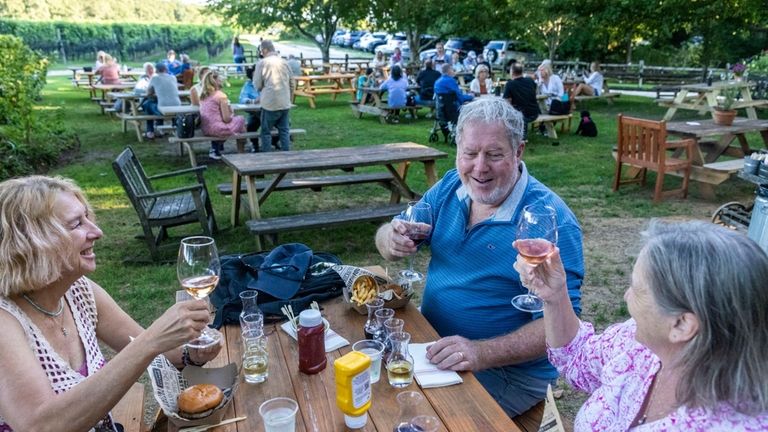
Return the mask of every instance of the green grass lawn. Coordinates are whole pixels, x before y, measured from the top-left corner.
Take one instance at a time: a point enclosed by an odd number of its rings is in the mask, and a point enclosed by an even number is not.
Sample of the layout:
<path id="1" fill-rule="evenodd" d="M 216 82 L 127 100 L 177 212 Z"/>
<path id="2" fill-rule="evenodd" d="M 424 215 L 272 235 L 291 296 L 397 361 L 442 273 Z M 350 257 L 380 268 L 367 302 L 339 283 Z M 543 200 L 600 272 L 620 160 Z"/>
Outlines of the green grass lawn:
<path id="1" fill-rule="evenodd" d="M 132 145 L 149 174 L 189 167 L 188 158 L 179 156 L 175 147 L 162 140 L 137 143 L 133 131 L 122 133 L 119 121 L 100 114 L 100 108 L 89 100 L 87 91 L 73 87 L 67 77 L 49 79 L 39 108 L 43 111 L 56 111 L 79 136 L 81 148 L 51 173 L 73 178 L 85 191 L 96 211 L 97 220 L 104 232 L 104 238 L 97 243 L 98 269 L 91 277 L 106 288 L 127 311 L 146 326 L 174 301 L 174 291 L 178 289 L 174 263 L 179 237 L 198 233 L 199 227 L 190 225 L 171 230 L 172 238 L 163 249 L 164 263 L 151 263 L 144 241 L 134 237 L 142 232 L 138 219 L 112 169 L 111 162 L 125 146 Z M 549 139 L 534 134 L 523 156 L 531 173 L 562 196 L 583 222 L 596 218 L 616 218 L 689 215 L 692 201 L 668 200 L 654 207 L 651 202 L 653 174 L 645 188 L 629 186 L 614 194 L 610 189 L 614 166 L 611 151 L 616 135 L 616 114 L 621 113 L 659 119 L 665 112 L 649 99 L 621 96 L 613 106 L 597 101 L 588 106 L 599 129 L 598 138 L 585 138 L 566 133 L 559 138 L 560 146 L 553 146 Z M 307 129 L 307 136 L 297 138 L 296 149 L 354 146 L 407 141 L 426 144 L 433 120 L 424 119 L 392 125 L 383 125 L 374 117 L 354 118 L 345 98 L 319 97 L 317 109 L 310 109 L 305 98 L 297 99 L 298 108 L 291 112 L 292 126 Z M 281 235 L 280 242 L 303 242 L 314 249 L 335 253 L 346 263 L 360 265 L 387 264 L 377 253 L 372 240 L 378 224 L 362 223 L 332 229 L 291 232 Z M 388 193 L 378 186 L 351 186 L 343 188 L 328 188 L 318 193 L 305 190 L 274 193 L 261 209 L 265 217 L 309 211 L 388 202 Z M 221 163 L 209 165 L 205 175 L 221 231 L 215 236 L 222 254 L 254 251 L 254 237 L 242 226 L 232 227 L 229 221 L 230 200 L 216 193 L 216 184 L 230 181 L 230 171 Z M 736 199 L 748 200 L 753 187 L 738 180 L 732 180 L 718 188 L 718 197 L 711 205 L 713 210 L 722 203 Z M 421 164 L 412 166 L 408 181 L 416 191 L 425 191 L 426 181 Z M 455 149 L 442 143 L 434 145 L 450 155 L 437 163 L 441 175 L 454 166 Z M 234 100 L 243 82 L 234 78 L 225 90 Z M 422 252 L 418 261 L 424 266 L 428 252 Z M 204 146 L 198 146 L 198 152 L 208 151 Z M 669 184 L 678 183 L 679 179 L 668 179 Z M 404 264 L 389 264 L 395 269 Z"/>

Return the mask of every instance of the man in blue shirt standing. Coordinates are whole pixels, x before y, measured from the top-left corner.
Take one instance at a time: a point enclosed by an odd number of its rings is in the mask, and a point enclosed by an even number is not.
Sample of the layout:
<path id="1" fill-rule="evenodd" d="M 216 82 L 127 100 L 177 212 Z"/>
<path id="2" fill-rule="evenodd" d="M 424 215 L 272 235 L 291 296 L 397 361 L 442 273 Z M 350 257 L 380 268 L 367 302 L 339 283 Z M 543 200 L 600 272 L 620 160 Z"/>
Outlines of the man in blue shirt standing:
<path id="1" fill-rule="evenodd" d="M 478 98 L 463 106 L 458 120 L 456 169 L 451 170 L 425 194 L 422 200 L 430 204 L 433 211 L 433 229 L 426 241 L 431 247 L 431 256 L 421 309 L 424 315 L 442 337 L 428 349 L 427 357 L 441 369 L 473 371 L 478 379 L 511 417 L 519 415 L 545 398 L 547 385 L 556 379 L 557 373 L 546 357 L 545 332 L 541 313 L 522 312 L 511 305 L 511 298 L 527 292 L 513 266 L 518 252 L 512 247 L 522 208 L 533 203 L 548 205 L 556 210 L 558 229 L 557 243 L 566 269 L 569 297 L 576 312 L 580 313 L 580 289 L 584 273 L 581 229 L 574 215 L 561 198 L 529 174 L 522 158 L 524 148 L 522 115 L 501 97 Z M 378 229 L 375 245 L 385 259 L 394 260 L 416 253 L 416 246 L 405 234 L 405 224 L 397 218 Z"/>

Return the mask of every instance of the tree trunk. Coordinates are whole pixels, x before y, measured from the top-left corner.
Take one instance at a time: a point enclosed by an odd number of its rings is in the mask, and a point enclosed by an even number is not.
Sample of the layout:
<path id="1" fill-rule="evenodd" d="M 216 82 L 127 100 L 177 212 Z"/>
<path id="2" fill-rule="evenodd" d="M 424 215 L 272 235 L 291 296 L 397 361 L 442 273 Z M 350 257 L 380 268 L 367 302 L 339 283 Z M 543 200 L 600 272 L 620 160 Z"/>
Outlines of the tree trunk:
<path id="1" fill-rule="evenodd" d="M 631 64 L 632 60 L 633 49 L 633 45 L 631 35 L 628 35 L 627 39 L 626 52 L 626 64 Z"/>

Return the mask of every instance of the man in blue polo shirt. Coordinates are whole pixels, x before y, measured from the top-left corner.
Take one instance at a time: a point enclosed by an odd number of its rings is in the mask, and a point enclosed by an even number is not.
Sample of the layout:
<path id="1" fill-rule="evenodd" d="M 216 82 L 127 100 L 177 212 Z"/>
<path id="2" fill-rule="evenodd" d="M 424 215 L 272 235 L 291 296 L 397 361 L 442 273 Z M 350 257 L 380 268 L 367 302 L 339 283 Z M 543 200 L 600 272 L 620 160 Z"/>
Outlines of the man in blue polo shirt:
<path id="1" fill-rule="evenodd" d="M 519 274 L 512 268 L 518 252 L 512 247 L 522 207 L 534 203 L 552 206 L 556 210 L 558 227 L 558 245 L 567 271 L 569 296 L 576 312 L 580 314 L 580 289 L 584 272 L 581 229 L 573 213 L 558 196 L 528 173 L 526 166 L 521 160 L 524 148 L 522 115 L 502 98 L 490 97 L 476 100 L 463 106 L 458 120 L 456 169 L 449 172 L 421 198 L 433 208 L 433 230 L 427 241 L 431 246 L 431 256 L 421 310 L 442 338 L 428 349 L 428 358 L 441 369 L 473 371 L 478 379 L 511 417 L 522 414 L 545 397 L 547 385 L 556 379 L 557 373 L 546 357 L 545 335 L 542 314 L 519 311 L 510 304 L 511 298 L 528 291 L 520 283 Z M 384 259 L 393 260 L 416 253 L 415 244 L 406 237 L 404 224 L 396 218 L 379 229 L 376 236 L 376 246 Z"/>

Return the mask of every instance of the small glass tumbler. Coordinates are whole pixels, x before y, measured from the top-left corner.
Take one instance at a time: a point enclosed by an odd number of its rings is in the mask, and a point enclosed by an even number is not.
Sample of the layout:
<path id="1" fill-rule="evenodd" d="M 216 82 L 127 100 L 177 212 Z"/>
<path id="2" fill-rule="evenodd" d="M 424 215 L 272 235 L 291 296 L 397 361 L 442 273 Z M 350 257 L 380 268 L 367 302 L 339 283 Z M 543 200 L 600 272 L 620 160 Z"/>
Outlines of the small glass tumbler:
<path id="1" fill-rule="evenodd" d="M 265 432 L 295 432 L 295 419 L 298 409 L 298 403 L 292 399 L 283 397 L 278 397 L 266 401 L 260 405 L 259 412 L 263 419 L 265 428 Z"/>
<path id="2" fill-rule="evenodd" d="M 397 318 L 390 318 L 384 322 L 384 327 L 388 338 L 390 334 L 398 332 L 402 332 L 404 327 L 404 320 Z"/>
<path id="3" fill-rule="evenodd" d="M 382 342 L 374 340 L 366 339 L 354 343 L 352 347 L 353 351 L 361 352 L 367 355 L 371 358 L 370 375 L 370 383 L 372 384 L 378 382 L 380 378 L 382 359 L 385 346 Z"/>

